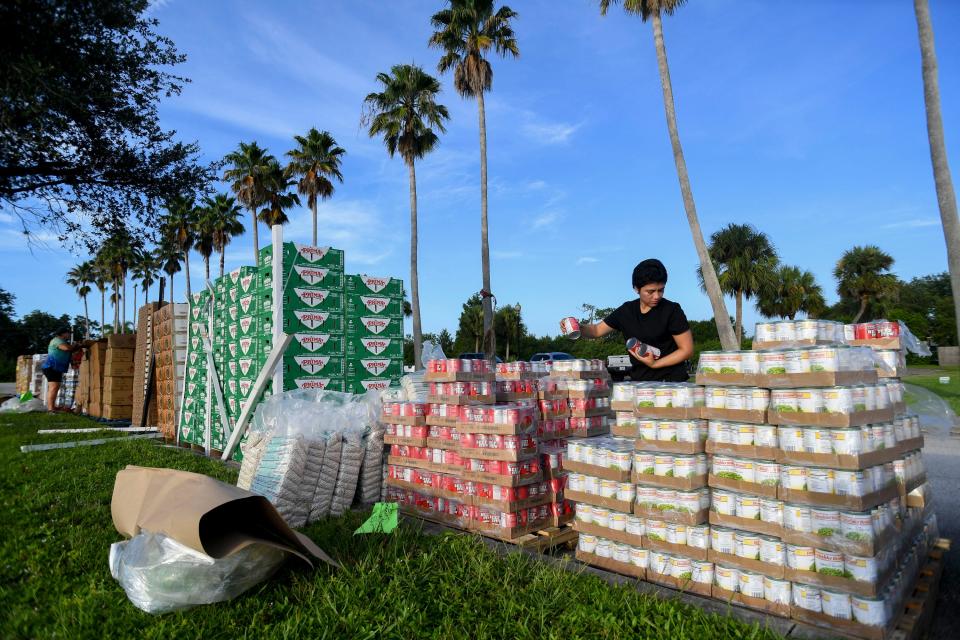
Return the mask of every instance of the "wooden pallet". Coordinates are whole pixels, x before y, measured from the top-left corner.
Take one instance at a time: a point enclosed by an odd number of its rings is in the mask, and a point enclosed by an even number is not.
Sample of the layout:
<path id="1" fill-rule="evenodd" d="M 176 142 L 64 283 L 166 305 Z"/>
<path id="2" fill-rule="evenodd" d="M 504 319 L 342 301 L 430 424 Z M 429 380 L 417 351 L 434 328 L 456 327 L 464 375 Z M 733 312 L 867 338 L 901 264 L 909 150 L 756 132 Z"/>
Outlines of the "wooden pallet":
<path id="1" fill-rule="evenodd" d="M 913 594 L 905 601 L 905 609 L 890 640 L 918 640 L 926 635 L 931 625 L 939 591 L 940 581 L 943 570 L 943 556 L 950 548 L 951 540 L 941 538 L 937 540 L 933 549 L 928 556 L 927 564 L 921 569 Z"/>
<path id="2" fill-rule="evenodd" d="M 503 540 L 525 549 L 541 552 L 545 552 L 551 549 L 563 546 L 570 548 L 576 544 L 578 537 L 578 532 L 574 530 L 570 522 L 557 527 L 548 527 L 513 540 Z"/>

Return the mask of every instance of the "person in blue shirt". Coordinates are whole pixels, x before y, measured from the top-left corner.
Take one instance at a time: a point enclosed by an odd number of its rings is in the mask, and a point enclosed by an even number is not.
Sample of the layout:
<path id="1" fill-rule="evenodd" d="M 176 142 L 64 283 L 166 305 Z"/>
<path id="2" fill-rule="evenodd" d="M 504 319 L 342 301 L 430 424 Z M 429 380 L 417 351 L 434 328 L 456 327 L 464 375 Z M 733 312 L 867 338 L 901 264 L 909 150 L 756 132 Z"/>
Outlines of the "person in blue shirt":
<path id="1" fill-rule="evenodd" d="M 72 332 L 69 327 L 62 327 L 49 342 L 47 356 L 41 368 L 44 377 L 49 381 L 46 402 L 48 411 L 56 410 L 56 399 L 62 383 L 63 375 L 69 371 L 72 353 L 83 348 L 83 344 L 73 344 L 69 342 Z"/>

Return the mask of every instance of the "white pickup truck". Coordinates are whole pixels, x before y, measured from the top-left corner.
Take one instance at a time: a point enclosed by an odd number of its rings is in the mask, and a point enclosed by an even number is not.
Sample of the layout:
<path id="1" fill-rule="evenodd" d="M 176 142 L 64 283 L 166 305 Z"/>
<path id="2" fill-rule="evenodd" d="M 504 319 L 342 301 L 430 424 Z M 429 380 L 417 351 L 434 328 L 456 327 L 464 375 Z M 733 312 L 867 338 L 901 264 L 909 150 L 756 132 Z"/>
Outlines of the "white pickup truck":
<path id="1" fill-rule="evenodd" d="M 628 354 L 620 355 L 608 356 L 606 367 L 613 381 L 622 381 L 631 371 L 633 366 Z"/>

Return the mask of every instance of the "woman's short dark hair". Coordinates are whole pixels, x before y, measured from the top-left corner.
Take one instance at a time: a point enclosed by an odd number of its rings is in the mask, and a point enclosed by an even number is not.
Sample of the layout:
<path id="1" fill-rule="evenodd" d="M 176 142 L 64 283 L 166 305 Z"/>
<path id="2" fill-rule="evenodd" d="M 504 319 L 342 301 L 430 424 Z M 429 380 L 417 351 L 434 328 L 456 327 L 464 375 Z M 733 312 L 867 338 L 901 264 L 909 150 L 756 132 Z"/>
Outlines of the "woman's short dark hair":
<path id="1" fill-rule="evenodd" d="M 654 283 L 666 283 L 668 276 L 667 271 L 661 261 L 654 259 L 648 259 L 637 264 L 633 271 L 632 278 L 632 285 L 638 289 L 647 284 Z"/>
<path id="2" fill-rule="evenodd" d="M 54 335 L 59 336 L 65 334 L 71 334 L 72 332 L 71 328 L 66 326 L 63 326 L 58 329 Z"/>

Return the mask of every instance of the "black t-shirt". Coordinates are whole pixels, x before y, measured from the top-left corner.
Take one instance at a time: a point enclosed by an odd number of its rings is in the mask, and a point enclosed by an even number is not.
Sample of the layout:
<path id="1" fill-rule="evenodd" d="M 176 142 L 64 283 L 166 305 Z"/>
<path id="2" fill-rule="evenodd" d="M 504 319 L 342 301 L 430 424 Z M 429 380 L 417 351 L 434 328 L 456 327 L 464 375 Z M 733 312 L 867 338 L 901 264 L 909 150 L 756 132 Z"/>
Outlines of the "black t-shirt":
<path id="1" fill-rule="evenodd" d="M 641 304 L 639 298 L 624 303 L 603 320 L 610 327 L 621 332 L 626 340 L 633 337 L 660 350 L 661 358 L 677 350 L 677 345 L 673 337 L 689 330 L 688 321 L 680 305 L 664 298 L 646 313 L 641 313 Z M 630 355 L 633 368 L 631 375 L 631 380 L 654 381 L 686 381 L 688 377 L 686 363 L 682 362 L 670 367 L 659 369 L 652 369 Z"/>

